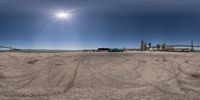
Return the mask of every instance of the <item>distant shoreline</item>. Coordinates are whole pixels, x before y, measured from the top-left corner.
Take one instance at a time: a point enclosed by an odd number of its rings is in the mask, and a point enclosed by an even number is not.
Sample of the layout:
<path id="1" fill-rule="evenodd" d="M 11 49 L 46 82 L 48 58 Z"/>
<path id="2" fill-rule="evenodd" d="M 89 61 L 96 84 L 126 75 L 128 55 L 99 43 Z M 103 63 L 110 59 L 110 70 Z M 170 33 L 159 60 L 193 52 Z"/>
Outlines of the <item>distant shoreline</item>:
<path id="1" fill-rule="evenodd" d="M 80 52 L 84 50 L 39 50 L 41 49 L 35 50 L 37 49 L 32 50 L 28 49 L 29 50 L 0 50 L 0 52 L 19 52 L 32 53 L 50 53 L 63 52 Z"/>
<path id="2" fill-rule="evenodd" d="M 43 50 L 37 49 L 39 50 L 35 49 L 33 50 L 0 50 L 0 53 L 8 52 L 13 53 L 11 52 L 15 53 L 19 53 L 17 52 L 22 53 L 60 53 L 71 52 L 75 52 L 73 53 L 78 52 L 76 53 L 80 52 L 94 52 L 95 54 L 95 52 L 97 53 L 106 52 L 108 51 L 95 51 L 90 50 L 92 51 L 77 50 Z M 155 53 L 153 52 L 157 53 L 155 52 L 168 53 L 200 53 L 200 50 L 196 50 L 198 51 L 188 52 L 172 52 L 158 51 L 126 51 L 123 53 L 129 53 L 127 52 L 131 53 L 129 52 L 135 53 L 133 52 L 138 53 Z M 118 53 L 116 52 L 109 52 L 112 53 Z M 118 52 L 121 53 L 123 52 Z"/>

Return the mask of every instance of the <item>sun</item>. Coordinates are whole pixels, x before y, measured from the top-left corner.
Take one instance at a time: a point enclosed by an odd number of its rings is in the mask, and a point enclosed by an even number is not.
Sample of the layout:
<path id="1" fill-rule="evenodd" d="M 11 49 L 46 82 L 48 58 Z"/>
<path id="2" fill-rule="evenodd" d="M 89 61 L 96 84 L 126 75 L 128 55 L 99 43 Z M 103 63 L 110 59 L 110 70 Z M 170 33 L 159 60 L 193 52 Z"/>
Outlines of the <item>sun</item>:
<path id="1" fill-rule="evenodd" d="M 59 12 L 55 14 L 57 15 L 55 16 L 59 19 L 63 19 L 62 20 L 71 18 L 72 16 L 72 14 L 68 12 Z"/>

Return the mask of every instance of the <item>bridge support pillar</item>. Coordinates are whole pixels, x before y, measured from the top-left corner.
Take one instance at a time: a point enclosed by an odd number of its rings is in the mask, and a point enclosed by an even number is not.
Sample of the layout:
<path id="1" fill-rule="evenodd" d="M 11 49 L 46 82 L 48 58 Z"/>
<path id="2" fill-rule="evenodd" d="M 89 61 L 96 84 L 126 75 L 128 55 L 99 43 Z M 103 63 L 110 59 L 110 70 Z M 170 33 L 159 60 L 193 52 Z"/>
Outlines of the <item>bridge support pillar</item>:
<path id="1" fill-rule="evenodd" d="M 192 39 L 191 44 L 191 51 L 194 51 L 194 41 Z"/>

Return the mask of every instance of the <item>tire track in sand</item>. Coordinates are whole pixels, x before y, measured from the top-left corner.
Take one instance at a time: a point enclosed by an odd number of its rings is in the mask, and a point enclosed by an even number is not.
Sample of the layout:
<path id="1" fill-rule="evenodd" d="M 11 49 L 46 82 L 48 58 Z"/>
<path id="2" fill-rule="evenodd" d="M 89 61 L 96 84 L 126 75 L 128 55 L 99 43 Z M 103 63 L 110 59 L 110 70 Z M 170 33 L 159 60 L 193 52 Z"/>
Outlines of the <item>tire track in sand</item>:
<path id="1" fill-rule="evenodd" d="M 64 88 L 57 90 L 52 90 L 52 88 L 48 88 L 44 89 L 47 91 L 43 92 L 31 92 L 33 93 L 29 92 L 29 93 L 18 90 L 6 91 L 7 90 L 3 91 L 0 91 L 0 95 L 7 97 L 33 97 L 48 96 L 53 96 L 60 95 L 69 91 L 73 86 L 78 73 L 79 68 L 81 64 L 83 61 L 84 57 L 81 57 L 78 61 L 77 59 L 78 63 L 76 67 L 73 72 L 73 75 L 69 82 L 64 85 Z"/>

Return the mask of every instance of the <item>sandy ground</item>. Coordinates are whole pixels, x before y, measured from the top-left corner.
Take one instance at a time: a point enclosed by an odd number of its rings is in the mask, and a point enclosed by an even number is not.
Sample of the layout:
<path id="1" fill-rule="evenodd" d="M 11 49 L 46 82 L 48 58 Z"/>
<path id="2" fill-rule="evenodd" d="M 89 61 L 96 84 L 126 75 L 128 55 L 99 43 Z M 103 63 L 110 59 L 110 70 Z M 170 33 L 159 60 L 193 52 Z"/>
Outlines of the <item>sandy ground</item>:
<path id="1" fill-rule="evenodd" d="M 114 53 L 72 53 L 68 52 L 64 53 L 14 53 L 7 52 L 5 53 L 0 53 L 0 100 L 199 100 L 200 96 L 200 53 L 175 53 L 153 52 L 136 52 Z"/>

